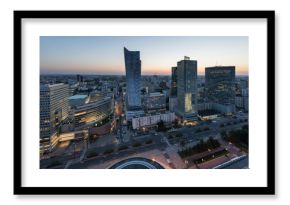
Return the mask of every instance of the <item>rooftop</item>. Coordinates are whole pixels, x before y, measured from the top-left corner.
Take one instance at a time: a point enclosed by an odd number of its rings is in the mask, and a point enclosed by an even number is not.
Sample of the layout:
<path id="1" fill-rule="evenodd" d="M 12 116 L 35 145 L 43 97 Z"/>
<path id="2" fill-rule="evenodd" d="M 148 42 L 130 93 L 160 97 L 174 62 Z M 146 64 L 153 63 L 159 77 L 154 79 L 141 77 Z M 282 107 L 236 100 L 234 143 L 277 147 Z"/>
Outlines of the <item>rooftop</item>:
<path id="1" fill-rule="evenodd" d="M 164 96 L 164 94 L 163 93 L 155 92 L 153 93 L 149 93 L 150 98 L 151 97 Z"/>
<path id="2" fill-rule="evenodd" d="M 60 88 L 61 88 L 61 87 L 66 85 L 67 87 L 67 84 L 62 83 L 59 83 L 55 84 L 40 84 L 40 90 L 43 91 L 48 91 L 51 89 L 57 88 L 55 89 Z"/>
<path id="3" fill-rule="evenodd" d="M 62 85 L 64 85 L 64 83 L 59 83 L 55 84 L 49 84 L 48 86 L 49 88 L 56 87 Z"/>
<path id="4" fill-rule="evenodd" d="M 84 110 L 91 109 L 101 105 L 105 103 L 109 103 L 107 102 L 111 101 L 112 98 L 110 97 L 105 97 L 97 101 L 93 102 L 83 105 L 81 105 L 76 107 L 76 111 L 79 111 L 77 112 Z"/>
<path id="5" fill-rule="evenodd" d="M 85 95 L 75 95 L 68 98 L 70 100 L 83 99 L 87 98 L 89 96 Z"/>

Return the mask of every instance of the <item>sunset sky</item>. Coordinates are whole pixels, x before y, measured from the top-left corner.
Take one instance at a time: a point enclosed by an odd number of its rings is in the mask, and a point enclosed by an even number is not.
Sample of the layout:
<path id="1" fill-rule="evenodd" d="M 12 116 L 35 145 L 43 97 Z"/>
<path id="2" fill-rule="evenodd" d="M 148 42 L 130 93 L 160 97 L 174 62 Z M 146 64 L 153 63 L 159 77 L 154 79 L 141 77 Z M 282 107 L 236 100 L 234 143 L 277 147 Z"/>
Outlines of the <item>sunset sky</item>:
<path id="1" fill-rule="evenodd" d="M 212 36 L 204 36 L 202 37 L 190 36 L 99 36 L 42 36 L 40 39 L 40 68 L 41 74 L 125 74 L 123 46 L 132 51 L 140 51 L 141 61 L 142 61 L 141 70 L 143 75 L 167 75 L 171 74 L 171 67 L 176 66 L 177 62 L 181 60 L 186 56 L 193 60 L 197 60 L 198 64 L 198 74 L 204 74 L 204 68 L 209 66 L 222 65 L 226 66 L 231 65 L 236 66 L 236 74 L 241 75 L 248 75 L 248 36 L 224 36 L 220 37 Z"/>

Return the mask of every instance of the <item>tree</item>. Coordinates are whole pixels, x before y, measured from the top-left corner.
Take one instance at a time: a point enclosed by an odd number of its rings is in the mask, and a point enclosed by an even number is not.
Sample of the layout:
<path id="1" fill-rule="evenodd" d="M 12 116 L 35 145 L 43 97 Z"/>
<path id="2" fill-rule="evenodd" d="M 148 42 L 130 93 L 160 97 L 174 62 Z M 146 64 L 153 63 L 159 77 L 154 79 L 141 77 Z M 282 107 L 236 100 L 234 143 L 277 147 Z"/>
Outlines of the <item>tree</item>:
<path id="1" fill-rule="evenodd" d="M 146 89 L 144 88 L 143 89 L 142 87 L 141 92 L 143 95 L 146 93 Z"/>
<path id="2" fill-rule="evenodd" d="M 248 129 L 241 129 L 237 130 L 233 130 L 229 132 L 227 139 L 229 141 L 236 144 L 243 144 L 247 146 L 248 146 Z"/>
<path id="3" fill-rule="evenodd" d="M 152 141 L 154 140 L 150 139 L 146 141 L 146 144 L 152 144 L 154 142 Z"/>
<path id="4" fill-rule="evenodd" d="M 207 131 L 211 129 L 208 127 L 206 127 L 202 130 Z"/>
<path id="5" fill-rule="evenodd" d="M 198 133 L 202 131 L 199 127 L 195 132 Z"/>
<path id="6" fill-rule="evenodd" d="M 179 126 L 179 122 L 178 119 L 175 119 L 173 123 L 174 128 L 177 128 Z"/>
<path id="7" fill-rule="evenodd" d="M 158 131 L 166 131 L 166 128 L 164 123 L 162 119 L 161 121 L 160 121 L 157 123 Z"/>
<path id="8" fill-rule="evenodd" d="M 221 130 L 220 135 L 222 138 L 226 138 L 227 136 L 227 132 L 226 131 L 222 131 Z"/>
<path id="9" fill-rule="evenodd" d="M 176 134 L 177 139 L 178 138 L 184 137 L 183 136 L 183 134 L 179 132 Z"/>
<path id="10" fill-rule="evenodd" d="M 243 124 L 242 129 L 247 130 L 248 130 L 248 124 L 245 125 L 244 126 Z"/>
<path id="11" fill-rule="evenodd" d="M 183 138 L 180 142 L 180 146 L 183 147 L 186 145 L 186 142 Z"/>
<path id="12" fill-rule="evenodd" d="M 210 137 L 207 142 L 207 144 L 208 148 L 213 149 L 214 149 L 220 146 L 220 142 L 219 144 L 218 140 L 213 139 L 213 137 Z"/>

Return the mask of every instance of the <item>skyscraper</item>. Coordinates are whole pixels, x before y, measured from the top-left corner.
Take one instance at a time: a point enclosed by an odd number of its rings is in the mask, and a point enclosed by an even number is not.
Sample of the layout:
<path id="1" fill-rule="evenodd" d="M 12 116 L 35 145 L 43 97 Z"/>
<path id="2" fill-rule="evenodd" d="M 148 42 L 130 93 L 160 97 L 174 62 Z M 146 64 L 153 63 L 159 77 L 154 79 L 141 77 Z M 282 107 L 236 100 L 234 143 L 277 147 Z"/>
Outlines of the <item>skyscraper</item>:
<path id="1" fill-rule="evenodd" d="M 129 110 L 133 109 L 139 109 L 141 106 L 141 92 L 140 94 L 141 86 L 141 68 L 140 51 L 130 51 L 126 48 L 124 47 L 125 62 L 126 72 L 126 87 L 127 103 L 127 107 Z"/>
<path id="2" fill-rule="evenodd" d="M 130 51 L 126 48 L 124 47 L 125 66 L 126 70 L 126 106 L 127 110 L 137 110 L 141 108 L 141 92 L 141 67 L 140 52 L 138 51 Z"/>
<path id="3" fill-rule="evenodd" d="M 229 113 L 234 112 L 235 108 L 235 66 L 215 66 L 213 67 L 206 67 L 205 70 L 205 84 L 207 101 L 216 105 L 215 107 L 220 111 L 225 113 Z"/>
<path id="4" fill-rule="evenodd" d="M 171 70 L 172 71 L 171 74 L 171 88 L 169 98 L 169 110 L 173 112 L 175 112 L 177 105 L 177 67 L 172 67 Z"/>
<path id="5" fill-rule="evenodd" d="M 69 107 L 68 102 L 69 90 L 67 84 L 59 83 L 61 84 L 45 85 L 41 85 L 40 88 L 40 141 L 42 150 L 47 150 L 51 149 L 56 145 L 57 141 L 57 130 L 62 121 L 66 119 L 68 115 Z"/>
<path id="6" fill-rule="evenodd" d="M 177 67 L 172 67 L 171 80 L 171 96 L 177 96 Z"/>
<path id="7" fill-rule="evenodd" d="M 177 108 L 177 114 L 185 119 L 193 119 L 195 118 L 196 110 L 194 110 L 196 107 L 196 94 L 197 90 L 196 86 L 197 82 L 197 61 L 193 60 L 190 60 L 190 58 L 185 56 L 183 60 L 179 61 L 177 64 L 177 99 L 178 103 Z"/>
<path id="8" fill-rule="evenodd" d="M 82 81 L 83 83 L 83 76 L 81 75 L 77 75 L 77 82 L 81 83 Z"/>

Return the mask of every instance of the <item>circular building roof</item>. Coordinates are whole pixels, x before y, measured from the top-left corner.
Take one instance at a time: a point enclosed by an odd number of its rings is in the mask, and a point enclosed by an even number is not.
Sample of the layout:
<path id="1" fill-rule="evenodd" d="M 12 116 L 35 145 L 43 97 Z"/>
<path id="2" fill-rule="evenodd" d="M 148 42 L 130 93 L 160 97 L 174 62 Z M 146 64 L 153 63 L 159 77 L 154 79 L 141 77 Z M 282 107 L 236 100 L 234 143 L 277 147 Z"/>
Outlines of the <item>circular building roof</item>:
<path id="1" fill-rule="evenodd" d="M 164 169 L 160 164 L 152 160 L 144 158 L 130 158 L 121 161 L 113 165 L 110 169 Z"/>

